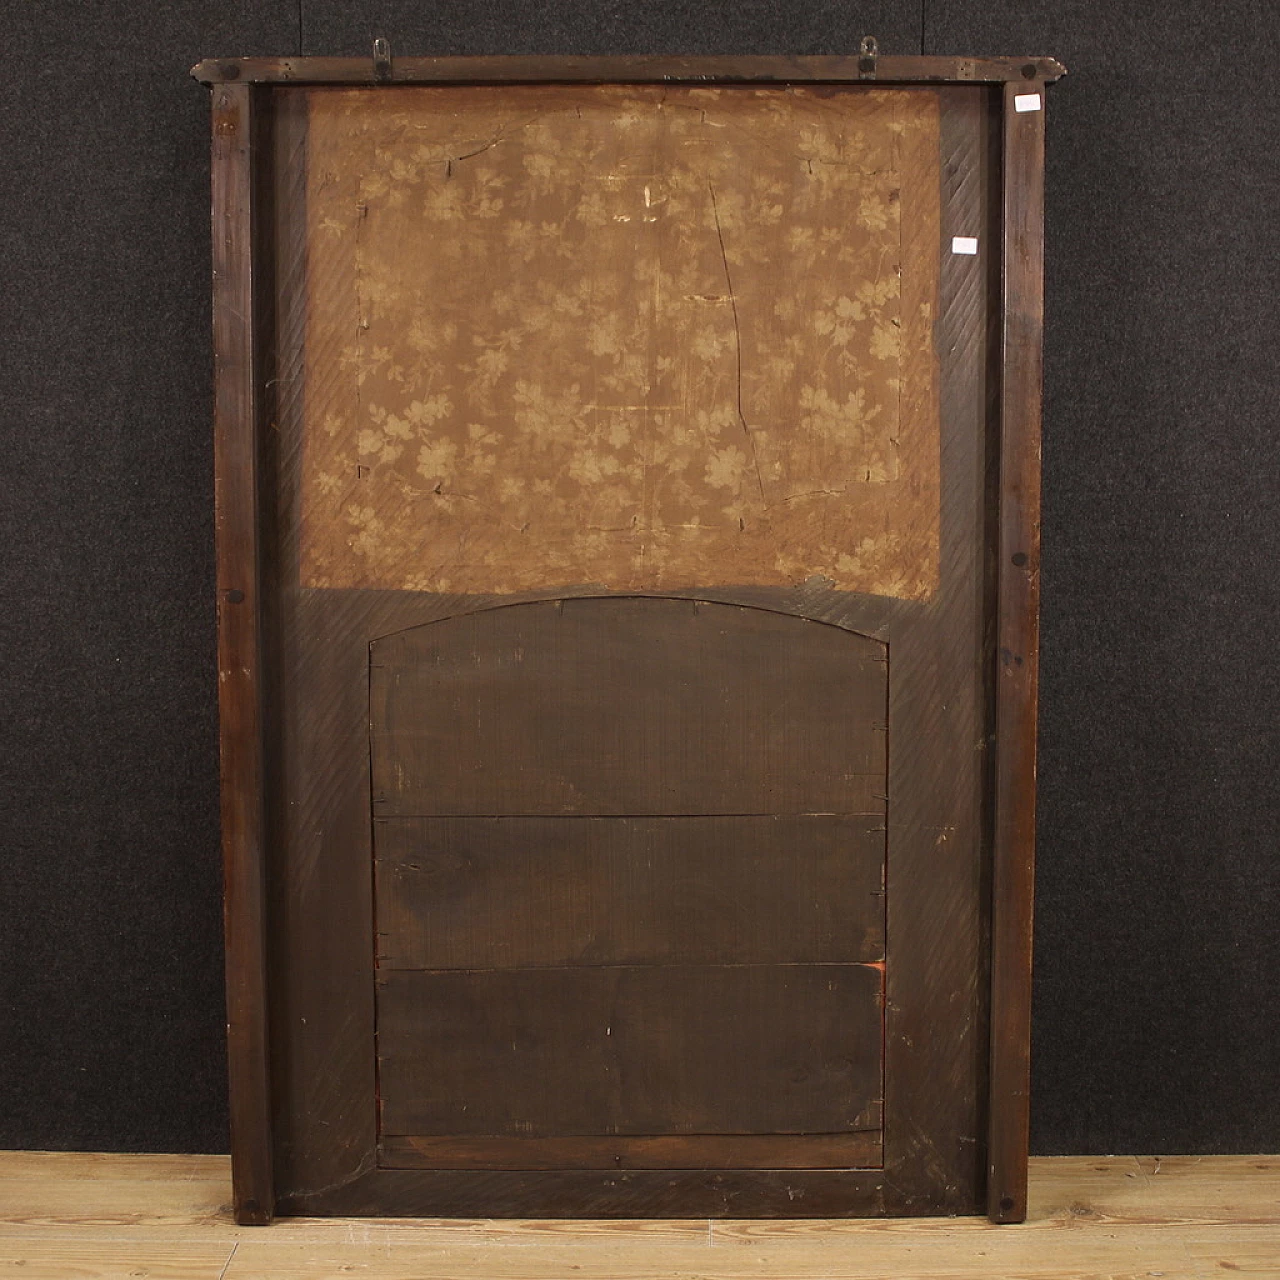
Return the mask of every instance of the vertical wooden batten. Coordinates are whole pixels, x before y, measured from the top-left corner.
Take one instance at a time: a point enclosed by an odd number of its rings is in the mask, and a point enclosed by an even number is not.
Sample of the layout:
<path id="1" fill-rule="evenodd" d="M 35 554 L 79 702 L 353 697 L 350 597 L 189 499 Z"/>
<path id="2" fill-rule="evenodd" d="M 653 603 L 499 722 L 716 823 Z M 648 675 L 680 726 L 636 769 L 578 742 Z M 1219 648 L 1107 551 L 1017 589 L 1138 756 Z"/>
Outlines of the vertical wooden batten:
<path id="1" fill-rule="evenodd" d="M 1039 564 L 1043 276 L 1044 84 L 1007 82 L 1003 91 L 1002 385 L 1000 403 L 1000 480 L 998 558 L 998 624 L 996 654 L 996 731 L 992 900 L 990 1107 L 988 1159 L 988 1214 L 994 1222 L 1020 1222 L 1026 1217 L 1029 1122 L 1029 1054 L 1034 870 Z M 1018 110 L 1017 97 L 1039 96 L 1036 108 Z"/>
<path id="2" fill-rule="evenodd" d="M 255 271 L 264 269 L 258 253 L 254 174 L 262 90 L 243 84 L 223 84 L 213 87 L 212 136 L 213 319 L 215 359 L 215 516 L 217 547 L 218 657 L 230 1112 L 235 1214 L 240 1224 L 268 1224 L 274 1211 L 266 1000 L 264 751 L 261 676 L 261 603 L 259 589 L 259 497 L 258 492 L 259 360 L 255 322 Z"/>

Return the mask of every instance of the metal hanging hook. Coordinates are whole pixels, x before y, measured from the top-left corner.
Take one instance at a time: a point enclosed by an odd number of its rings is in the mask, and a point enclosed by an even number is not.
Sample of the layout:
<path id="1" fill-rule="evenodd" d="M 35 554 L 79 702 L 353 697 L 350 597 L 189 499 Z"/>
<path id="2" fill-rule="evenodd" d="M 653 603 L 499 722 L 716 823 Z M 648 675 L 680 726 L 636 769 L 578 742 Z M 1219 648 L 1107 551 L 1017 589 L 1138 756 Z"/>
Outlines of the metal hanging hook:
<path id="1" fill-rule="evenodd" d="M 859 50 L 858 72 L 860 77 L 874 77 L 877 69 L 878 49 L 878 43 L 874 36 L 868 35 L 862 38 Z"/>
<path id="2" fill-rule="evenodd" d="M 376 37 L 373 42 L 373 49 L 372 54 L 375 79 L 380 82 L 388 82 L 392 76 L 392 69 L 391 52 L 389 42 L 385 37 Z"/>

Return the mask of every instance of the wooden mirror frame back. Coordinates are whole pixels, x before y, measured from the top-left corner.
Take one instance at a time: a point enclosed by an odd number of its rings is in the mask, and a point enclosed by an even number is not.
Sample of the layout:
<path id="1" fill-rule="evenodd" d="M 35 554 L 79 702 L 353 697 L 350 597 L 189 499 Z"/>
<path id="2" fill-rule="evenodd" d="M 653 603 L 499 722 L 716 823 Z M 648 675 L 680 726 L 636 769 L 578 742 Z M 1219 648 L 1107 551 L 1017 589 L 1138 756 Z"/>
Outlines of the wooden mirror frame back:
<path id="1" fill-rule="evenodd" d="M 993 87 L 1000 131 L 999 382 L 993 434 L 999 453 L 995 581 L 997 594 L 990 925 L 990 1019 L 986 1202 L 992 1221 L 1020 1222 L 1026 1214 L 1038 628 L 1043 261 L 1044 86 L 1065 70 L 1051 58 L 865 57 L 615 58 L 404 58 L 376 64 L 370 59 L 318 58 L 211 59 L 198 64 L 192 75 L 212 87 L 212 180 L 218 646 L 230 1093 L 234 1196 L 238 1222 L 265 1223 L 275 1214 L 266 932 L 267 778 L 260 558 L 259 444 L 272 416 L 263 376 L 271 340 L 271 226 L 258 212 L 272 156 L 265 142 L 275 87 L 309 85 L 581 83 L 966 85 Z M 1041 109 L 1025 110 L 1028 93 L 1040 95 Z"/>

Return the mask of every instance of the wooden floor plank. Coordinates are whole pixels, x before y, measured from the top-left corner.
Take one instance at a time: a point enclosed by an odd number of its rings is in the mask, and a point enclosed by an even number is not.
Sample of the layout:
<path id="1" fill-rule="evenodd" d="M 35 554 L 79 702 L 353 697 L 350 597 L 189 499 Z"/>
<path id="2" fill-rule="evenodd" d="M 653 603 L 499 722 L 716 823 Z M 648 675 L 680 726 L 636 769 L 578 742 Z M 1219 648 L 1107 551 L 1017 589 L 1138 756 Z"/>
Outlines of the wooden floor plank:
<path id="1" fill-rule="evenodd" d="M 0 1236 L 0 1274 L 26 1280 L 137 1280 L 138 1276 L 155 1280 L 222 1280 L 236 1249 L 235 1243 L 158 1243 L 150 1241 L 82 1241 L 27 1239 L 15 1242 Z"/>
<path id="2" fill-rule="evenodd" d="M 92 1177 L 87 1179 L 56 1180 L 45 1177 L 26 1182 L 12 1177 L 0 1183 L 0 1234 L 8 1234 L 19 1227 L 91 1231 L 100 1236 L 103 1230 L 120 1229 L 123 1238 L 144 1238 L 153 1235 L 157 1228 L 174 1228 L 183 1231 L 217 1227 L 220 1233 L 230 1220 L 230 1184 L 224 1168 L 224 1176 L 216 1180 L 177 1180 Z"/>
<path id="3" fill-rule="evenodd" d="M 209 1180 L 226 1183 L 229 1178 L 229 1158 L 223 1155 L 109 1153 L 50 1151 L 44 1152 L 0 1151 L 0 1180 L 132 1180 L 145 1182 Z"/>
<path id="4" fill-rule="evenodd" d="M 627 1280 L 676 1276 L 715 1280 L 898 1280 L 906 1276 L 932 1280 L 993 1280 L 998 1277 L 1023 1277 L 1047 1280 L 1156 1276 L 1197 1278 L 1223 1272 L 1223 1262 L 1260 1274 L 1280 1274 L 1280 1239 L 1271 1228 L 1223 1228 L 1190 1242 L 1162 1228 L 1134 1227 L 1120 1234 L 1069 1228 L 1058 1233 L 922 1232 L 874 1232 L 828 1239 L 819 1246 L 794 1240 L 750 1247 L 683 1245 L 578 1241 L 560 1246 L 523 1244 L 441 1247 L 426 1241 L 381 1250 L 367 1246 L 252 1238 L 242 1241 L 226 1280 L 252 1276 L 283 1280 L 332 1280 L 355 1273 L 372 1280 L 451 1280 L 470 1275 L 492 1280 L 551 1280 L 572 1275 L 577 1280 Z"/>
<path id="5" fill-rule="evenodd" d="M 229 1169 L 225 1157 L 0 1152 L 0 1275 L 32 1280 L 112 1280 L 123 1277 L 241 1280 L 350 1280 L 639 1280 L 678 1277 L 724 1280 L 1115 1280 L 1203 1280 L 1237 1273 L 1280 1280 L 1280 1157 L 1105 1157 L 1032 1160 L 1030 1218 L 1024 1226 L 993 1227 L 981 1219 L 680 1222 L 281 1220 L 268 1229 L 235 1227 L 229 1213 Z"/>

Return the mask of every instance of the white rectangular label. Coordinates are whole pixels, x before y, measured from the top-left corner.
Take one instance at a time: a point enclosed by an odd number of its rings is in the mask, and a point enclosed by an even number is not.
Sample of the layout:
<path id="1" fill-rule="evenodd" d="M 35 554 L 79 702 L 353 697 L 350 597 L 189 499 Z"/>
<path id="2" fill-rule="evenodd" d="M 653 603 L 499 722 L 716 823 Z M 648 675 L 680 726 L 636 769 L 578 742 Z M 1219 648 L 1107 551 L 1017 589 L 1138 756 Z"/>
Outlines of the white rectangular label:
<path id="1" fill-rule="evenodd" d="M 952 240 L 952 254 L 973 255 L 978 254 L 978 238 L 971 237 L 955 236 Z"/>
<path id="2" fill-rule="evenodd" d="M 1015 95 L 1014 99 L 1015 111 L 1019 113 L 1041 110 L 1041 96 L 1037 93 Z"/>

